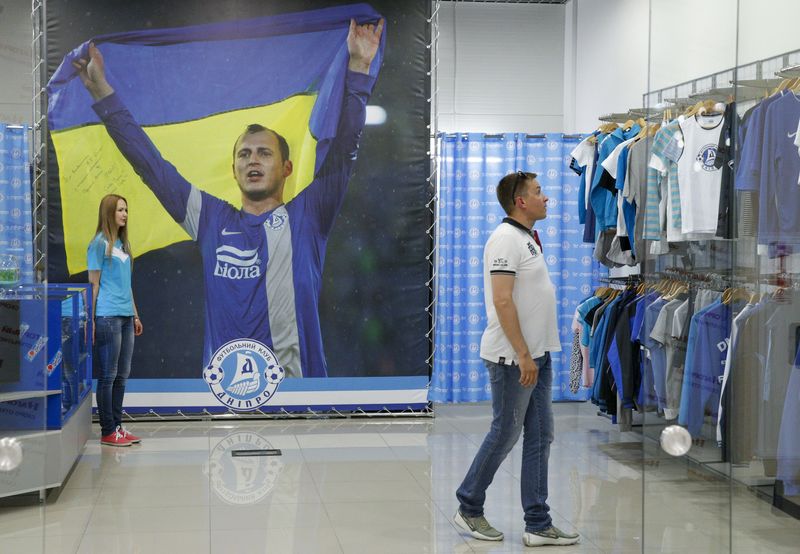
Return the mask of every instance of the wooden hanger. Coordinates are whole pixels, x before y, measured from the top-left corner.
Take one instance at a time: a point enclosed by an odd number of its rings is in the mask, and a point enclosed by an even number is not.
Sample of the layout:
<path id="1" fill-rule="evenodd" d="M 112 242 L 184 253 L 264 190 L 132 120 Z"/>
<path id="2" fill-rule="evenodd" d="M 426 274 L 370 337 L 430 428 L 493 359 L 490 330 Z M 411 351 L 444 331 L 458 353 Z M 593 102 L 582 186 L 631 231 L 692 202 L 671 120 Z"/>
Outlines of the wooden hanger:
<path id="1" fill-rule="evenodd" d="M 733 289 L 731 286 L 724 291 L 721 299 L 723 303 L 727 305 L 730 304 L 730 300 L 732 295 Z"/>
<path id="2" fill-rule="evenodd" d="M 695 115 L 701 106 L 703 102 L 699 102 L 694 105 L 690 107 L 684 112 L 684 116 L 689 117 Z"/>
<path id="3" fill-rule="evenodd" d="M 607 122 L 609 123 L 604 123 L 600 125 L 598 129 L 601 133 L 608 134 L 612 133 L 615 130 L 620 126 L 617 123 L 613 122 Z"/>
<path id="4" fill-rule="evenodd" d="M 646 123 L 641 125 L 641 129 L 639 133 L 634 138 L 632 142 L 627 145 L 628 149 L 632 148 L 633 144 L 646 137 L 650 133 L 650 129 L 656 125 L 648 126 Z"/>
<path id="5" fill-rule="evenodd" d="M 795 79 L 783 79 L 779 85 L 775 88 L 771 95 L 774 95 L 782 92 L 786 90 L 793 81 Z"/>
<path id="6" fill-rule="evenodd" d="M 722 301 L 724 304 L 729 305 L 733 302 L 750 299 L 750 294 L 744 289 L 735 287 L 726 289 L 723 294 Z"/>
<path id="7" fill-rule="evenodd" d="M 694 115 L 700 115 L 709 114 L 707 115 L 724 113 L 724 111 L 720 111 L 716 101 L 709 99 L 700 102 Z"/>

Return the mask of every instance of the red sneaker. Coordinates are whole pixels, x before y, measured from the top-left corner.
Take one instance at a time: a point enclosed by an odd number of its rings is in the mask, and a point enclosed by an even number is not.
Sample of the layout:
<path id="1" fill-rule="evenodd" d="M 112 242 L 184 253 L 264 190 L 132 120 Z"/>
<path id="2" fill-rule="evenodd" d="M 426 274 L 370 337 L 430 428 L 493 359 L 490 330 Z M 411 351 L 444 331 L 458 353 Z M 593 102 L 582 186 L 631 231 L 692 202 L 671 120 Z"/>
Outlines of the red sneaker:
<path id="1" fill-rule="evenodd" d="M 122 436 L 133 444 L 139 444 L 142 440 L 128 431 L 128 430 L 121 425 L 117 427 L 117 430 Z"/>
<path id="2" fill-rule="evenodd" d="M 127 447 L 132 445 L 131 441 L 124 437 L 122 433 L 116 430 L 108 435 L 101 437 L 100 441 L 102 445 L 114 446 L 119 447 Z"/>

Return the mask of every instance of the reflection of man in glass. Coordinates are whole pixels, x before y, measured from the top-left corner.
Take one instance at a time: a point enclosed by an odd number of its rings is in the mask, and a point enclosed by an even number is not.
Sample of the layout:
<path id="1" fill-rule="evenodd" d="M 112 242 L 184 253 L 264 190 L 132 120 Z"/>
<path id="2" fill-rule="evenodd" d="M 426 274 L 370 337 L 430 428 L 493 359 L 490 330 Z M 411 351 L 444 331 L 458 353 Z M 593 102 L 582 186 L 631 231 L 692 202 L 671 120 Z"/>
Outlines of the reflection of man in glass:
<path id="1" fill-rule="evenodd" d="M 365 119 L 366 104 L 375 80 L 368 72 L 379 47 L 384 21 L 374 24 L 358 25 L 351 21 L 347 42 L 349 58 L 343 103 L 336 137 L 331 143 L 325 159 L 310 185 L 288 203 L 283 202 L 284 183 L 294 169 L 286 140 L 273 130 L 255 124 L 249 126 L 234 144 L 232 169 L 242 194 L 241 210 L 200 190 L 185 180 L 169 162 L 165 161 L 106 81 L 103 57 L 94 44 L 89 46 L 89 57 L 74 63 L 81 79 L 96 102 L 94 108 L 119 149 L 168 212 L 200 246 L 204 266 L 206 311 L 204 363 L 208 363 L 214 351 L 231 340 L 246 338 L 257 340 L 272 348 L 289 377 L 322 377 L 327 375 L 319 319 L 318 304 L 327 239 L 344 197 Z"/>

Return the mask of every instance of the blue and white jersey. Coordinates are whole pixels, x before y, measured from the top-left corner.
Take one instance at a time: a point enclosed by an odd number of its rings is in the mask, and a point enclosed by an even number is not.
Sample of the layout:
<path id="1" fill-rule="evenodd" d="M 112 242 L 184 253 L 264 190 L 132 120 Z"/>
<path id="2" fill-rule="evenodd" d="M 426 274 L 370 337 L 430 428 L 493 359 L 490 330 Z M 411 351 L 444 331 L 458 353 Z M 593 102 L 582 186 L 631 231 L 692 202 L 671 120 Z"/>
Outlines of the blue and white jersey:
<path id="1" fill-rule="evenodd" d="M 237 339 L 255 339 L 271 348 L 289 377 L 327 377 L 318 307 L 327 239 L 343 201 L 365 120 L 366 104 L 375 81 L 374 77 L 348 71 L 337 137 L 328 144 L 319 143 L 318 148 L 327 147 L 327 154 L 313 181 L 291 201 L 265 214 L 249 214 L 195 187 L 183 178 L 174 167 L 163 158 L 115 93 L 101 100 L 94 107 L 117 146 L 142 179 L 152 190 L 167 211 L 199 245 L 203 261 L 205 284 L 205 316 L 204 365 L 208 364 L 213 353 L 224 344 Z"/>

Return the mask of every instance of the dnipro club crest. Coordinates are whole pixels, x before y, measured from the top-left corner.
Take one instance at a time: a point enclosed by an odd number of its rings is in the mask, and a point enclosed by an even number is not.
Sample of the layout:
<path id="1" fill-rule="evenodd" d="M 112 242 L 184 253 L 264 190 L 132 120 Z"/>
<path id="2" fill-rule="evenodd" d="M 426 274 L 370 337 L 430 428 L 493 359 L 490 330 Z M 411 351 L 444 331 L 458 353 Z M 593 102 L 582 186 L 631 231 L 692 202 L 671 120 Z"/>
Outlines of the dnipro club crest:
<path id="1" fill-rule="evenodd" d="M 210 364 L 203 370 L 203 378 L 218 401 L 225 406 L 237 411 L 252 411 L 267 403 L 274 395 L 285 376 L 285 371 L 270 348 L 260 342 L 250 339 L 238 339 L 226 343 L 213 354 Z"/>

